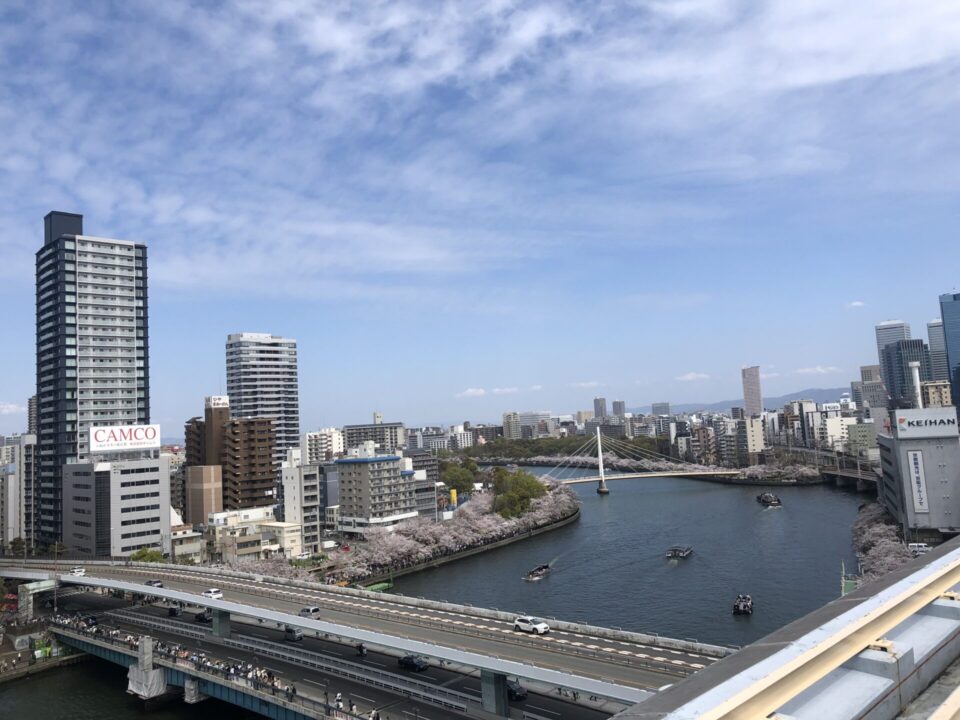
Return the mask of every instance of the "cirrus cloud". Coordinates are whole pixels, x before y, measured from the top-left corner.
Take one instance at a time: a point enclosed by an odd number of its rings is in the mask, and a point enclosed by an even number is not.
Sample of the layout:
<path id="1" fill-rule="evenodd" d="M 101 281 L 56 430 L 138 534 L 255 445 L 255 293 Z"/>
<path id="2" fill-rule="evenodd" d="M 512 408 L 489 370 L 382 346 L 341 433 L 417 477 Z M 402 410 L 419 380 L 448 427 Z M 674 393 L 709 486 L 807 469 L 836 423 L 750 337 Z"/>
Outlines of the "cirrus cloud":
<path id="1" fill-rule="evenodd" d="M 835 366 L 828 366 L 816 365 L 816 366 L 797 369 L 795 373 L 803 375 L 821 375 L 834 374 L 842 372 L 842 369 Z"/>
<path id="2" fill-rule="evenodd" d="M 26 412 L 26 407 L 17 404 L 6 402 L 0 402 L 0 415 L 14 415 Z"/>
<path id="3" fill-rule="evenodd" d="M 487 394 L 486 390 L 482 388 L 468 388 L 458 394 L 454 397 L 461 398 L 473 398 L 482 397 Z"/>
<path id="4" fill-rule="evenodd" d="M 684 382 L 688 382 L 705 380 L 709 379 L 709 375 L 704 373 L 698 372 L 688 372 L 675 378 L 676 380 Z"/>

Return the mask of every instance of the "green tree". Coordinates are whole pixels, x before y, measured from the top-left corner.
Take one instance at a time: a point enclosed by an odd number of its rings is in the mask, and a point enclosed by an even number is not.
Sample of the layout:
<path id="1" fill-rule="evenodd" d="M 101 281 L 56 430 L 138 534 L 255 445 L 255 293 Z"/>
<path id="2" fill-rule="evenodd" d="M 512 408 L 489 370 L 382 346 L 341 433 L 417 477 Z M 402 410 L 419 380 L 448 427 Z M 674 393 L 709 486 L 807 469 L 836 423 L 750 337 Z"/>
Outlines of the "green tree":
<path id="1" fill-rule="evenodd" d="M 55 558 L 64 555 L 67 549 L 67 546 L 60 542 L 56 542 L 47 547 L 47 554 L 54 556 Z"/>
<path id="2" fill-rule="evenodd" d="M 155 563 L 164 562 L 164 555 L 159 550 L 152 548 L 142 548 L 134 552 L 130 557 L 131 561 L 140 562 Z"/>
<path id="3" fill-rule="evenodd" d="M 501 472 L 494 471 L 493 483 L 494 491 L 494 511 L 499 513 L 502 517 L 507 518 L 520 516 L 526 512 L 532 500 L 545 495 L 547 491 L 545 485 L 532 475 L 522 471 L 511 473 L 500 468 Z"/>
<path id="4" fill-rule="evenodd" d="M 458 494 L 469 493 L 473 492 L 474 476 L 469 470 L 454 464 L 449 464 L 441 474 L 441 481 L 450 489 L 456 489 Z"/>
<path id="5" fill-rule="evenodd" d="M 17 557 L 23 557 L 26 547 L 25 541 L 20 537 L 15 537 L 9 544 L 9 551 L 12 556 Z"/>

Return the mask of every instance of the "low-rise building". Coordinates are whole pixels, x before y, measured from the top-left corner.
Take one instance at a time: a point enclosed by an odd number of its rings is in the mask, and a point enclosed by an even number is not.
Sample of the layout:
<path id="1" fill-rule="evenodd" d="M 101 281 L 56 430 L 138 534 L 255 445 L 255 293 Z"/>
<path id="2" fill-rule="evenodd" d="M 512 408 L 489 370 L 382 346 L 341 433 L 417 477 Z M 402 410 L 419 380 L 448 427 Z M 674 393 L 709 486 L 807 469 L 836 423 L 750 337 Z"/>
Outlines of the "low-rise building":
<path id="1" fill-rule="evenodd" d="M 377 413 L 374 418 L 375 422 L 371 424 L 349 425 L 343 427 L 344 445 L 347 450 L 358 447 L 365 442 L 370 441 L 374 443 L 378 451 L 382 453 L 391 453 L 405 446 L 406 440 L 406 430 L 404 424 L 399 422 L 387 423 L 382 422 L 382 417 Z"/>
<path id="2" fill-rule="evenodd" d="M 368 529 L 378 527 L 391 527 L 402 521 L 417 517 L 416 492 L 416 481 L 411 459 L 393 455 L 374 455 L 372 448 L 368 446 L 359 450 L 354 456 L 338 459 L 336 463 L 339 473 L 339 531 L 349 534 L 363 535 Z"/>
<path id="3" fill-rule="evenodd" d="M 951 385 L 949 381 L 944 380 L 942 381 L 931 381 L 921 382 L 921 396 L 924 407 L 948 407 L 953 406 L 953 402 L 951 394 Z"/>

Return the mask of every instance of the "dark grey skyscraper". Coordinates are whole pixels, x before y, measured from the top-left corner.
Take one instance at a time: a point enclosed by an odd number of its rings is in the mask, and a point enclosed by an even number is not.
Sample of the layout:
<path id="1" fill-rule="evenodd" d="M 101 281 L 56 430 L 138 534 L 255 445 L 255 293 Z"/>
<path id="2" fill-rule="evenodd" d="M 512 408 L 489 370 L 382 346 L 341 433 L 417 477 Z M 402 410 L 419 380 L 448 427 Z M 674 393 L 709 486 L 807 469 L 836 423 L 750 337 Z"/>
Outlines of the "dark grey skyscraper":
<path id="1" fill-rule="evenodd" d="M 946 354 L 946 350 L 943 323 L 940 319 L 927 322 L 928 338 L 928 343 L 931 360 L 931 380 L 936 381 L 950 380 Z"/>
<path id="2" fill-rule="evenodd" d="M 751 366 L 742 368 L 742 381 L 744 401 L 744 408 L 746 417 L 759 416 L 763 410 L 763 406 L 760 379 L 760 366 Z"/>
<path id="3" fill-rule="evenodd" d="M 894 320 L 881 323 L 875 327 L 875 331 L 879 362 L 881 371 L 881 377 L 892 397 L 891 384 L 885 358 L 885 347 L 900 340 L 907 340 L 911 338 L 911 332 L 909 324 L 899 320 Z"/>
<path id="4" fill-rule="evenodd" d="M 939 298 L 948 371 L 955 405 L 960 401 L 960 360 L 960 293 L 941 294 Z"/>
<path id="5" fill-rule="evenodd" d="M 909 362 L 916 361 L 920 363 L 920 381 L 930 381 L 930 355 L 926 344 L 920 339 L 899 340 L 884 347 L 885 365 L 888 374 L 887 381 L 887 388 L 894 406 L 898 408 L 913 408 L 917 390 L 913 387 L 913 380 L 909 366 Z"/>
<path id="6" fill-rule="evenodd" d="M 603 418 L 607 417 L 607 402 L 605 397 L 595 397 L 593 402 L 594 404 L 594 414 L 595 418 Z"/>
<path id="7" fill-rule="evenodd" d="M 129 241 L 83 236 L 83 215 L 53 211 L 44 218 L 44 244 L 36 254 L 37 499 L 36 526 L 38 542 L 49 543 L 60 539 L 62 516 L 62 465 L 87 458 L 88 431 L 91 426 L 149 423 L 149 385 L 147 275 L 147 246 Z"/>

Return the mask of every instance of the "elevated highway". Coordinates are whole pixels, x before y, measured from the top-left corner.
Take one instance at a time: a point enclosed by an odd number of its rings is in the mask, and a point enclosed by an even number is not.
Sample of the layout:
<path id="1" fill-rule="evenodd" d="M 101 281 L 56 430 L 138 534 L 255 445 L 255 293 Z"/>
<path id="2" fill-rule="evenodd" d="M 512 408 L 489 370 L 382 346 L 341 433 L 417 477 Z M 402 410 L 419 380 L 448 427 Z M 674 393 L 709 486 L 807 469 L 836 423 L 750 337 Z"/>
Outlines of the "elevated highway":
<path id="1" fill-rule="evenodd" d="M 129 566 L 125 564 L 85 563 L 87 577 L 76 577 L 58 570 L 52 563 L 0 564 L 0 575 L 30 580 L 57 578 L 61 584 L 108 588 L 211 608 L 220 635 L 230 636 L 230 616 L 250 617 L 302 628 L 306 634 L 334 637 L 342 641 L 426 656 L 440 661 L 479 669 L 490 681 L 484 684 L 485 696 L 503 677 L 514 676 L 573 692 L 631 703 L 647 698 L 651 692 L 703 668 L 731 651 L 724 648 L 552 621 L 553 632 L 545 636 L 530 636 L 513 631 L 511 614 L 287 580 L 183 566 Z M 302 606 L 319 606 L 321 619 L 302 618 L 296 614 Z M 199 593 L 212 586 L 224 590 L 224 600 L 205 599 Z M 144 584 L 148 579 L 162 580 L 164 587 L 158 589 Z"/>

